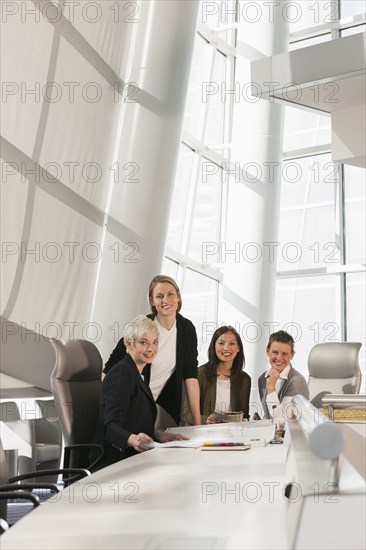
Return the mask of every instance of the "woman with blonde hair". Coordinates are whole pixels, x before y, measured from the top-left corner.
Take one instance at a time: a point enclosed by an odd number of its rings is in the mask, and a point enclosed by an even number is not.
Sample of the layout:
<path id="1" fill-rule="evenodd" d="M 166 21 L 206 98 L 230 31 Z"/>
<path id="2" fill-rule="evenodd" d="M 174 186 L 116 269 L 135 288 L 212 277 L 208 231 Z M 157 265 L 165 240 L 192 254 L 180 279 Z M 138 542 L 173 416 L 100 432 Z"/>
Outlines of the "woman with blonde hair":
<path id="1" fill-rule="evenodd" d="M 155 359 L 145 368 L 143 373 L 146 381 L 150 387 L 158 408 L 158 414 L 157 427 L 162 428 L 180 425 L 181 421 L 182 387 L 184 383 L 187 400 L 192 416 L 192 423 L 201 424 L 199 404 L 199 387 L 197 379 L 197 336 L 195 328 L 191 321 L 180 314 L 182 303 L 181 294 L 178 286 L 174 279 L 165 275 L 156 275 L 149 284 L 148 297 L 151 313 L 146 316 L 153 321 L 159 332 L 159 350 Z M 125 356 L 126 350 L 124 340 L 120 339 L 105 366 L 104 373 L 108 373 L 111 367 Z"/>
<path id="2" fill-rule="evenodd" d="M 163 443 L 168 441 L 186 439 L 186 437 L 176 434 L 165 433 L 154 428 L 157 414 L 156 405 L 150 389 L 142 377 L 142 372 L 146 364 L 153 362 L 158 351 L 159 333 L 157 327 L 153 321 L 142 315 L 125 326 L 123 335 L 127 351 L 123 359 L 115 364 L 103 381 L 100 418 L 97 439 L 104 446 L 105 452 L 105 458 L 98 470 L 133 455 L 147 450 L 153 446 L 153 440 Z"/>

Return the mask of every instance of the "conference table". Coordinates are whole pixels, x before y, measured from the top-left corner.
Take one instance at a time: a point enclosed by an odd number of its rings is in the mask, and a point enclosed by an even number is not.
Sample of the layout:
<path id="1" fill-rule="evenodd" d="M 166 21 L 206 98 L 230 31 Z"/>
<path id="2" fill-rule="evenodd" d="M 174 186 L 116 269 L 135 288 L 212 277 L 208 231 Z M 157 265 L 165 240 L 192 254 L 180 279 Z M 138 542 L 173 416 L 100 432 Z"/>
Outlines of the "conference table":
<path id="1" fill-rule="evenodd" d="M 249 450 L 214 450 L 203 452 L 202 448 L 170 447 L 158 447 L 110 466 L 72 485 L 37 508 L 3 534 L 1 540 L 1 549 L 196 549 L 290 549 L 287 537 L 286 512 L 288 503 L 284 497 L 284 490 L 290 480 L 287 464 L 289 444 L 269 444 L 257 437 L 253 437 L 256 441 Z M 185 429 L 191 440 L 197 437 L 206 439 L 208 434 L 203 427 Z M 216 431 L 209 439 L 223 439 Z"/>

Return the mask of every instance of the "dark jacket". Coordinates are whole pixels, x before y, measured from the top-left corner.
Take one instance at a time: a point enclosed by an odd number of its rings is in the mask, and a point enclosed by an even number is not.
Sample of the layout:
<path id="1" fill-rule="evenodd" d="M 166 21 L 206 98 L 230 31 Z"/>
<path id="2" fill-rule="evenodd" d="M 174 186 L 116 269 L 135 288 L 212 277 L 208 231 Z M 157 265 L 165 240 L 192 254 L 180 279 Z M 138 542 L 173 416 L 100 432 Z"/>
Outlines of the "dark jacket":
<path id="1" fill-rule="evenodd" d="M 291 366 L 291 368 L 287 380 L 284 380 L 279 391 L 278 396 L 280 403 L 285 397 L 294 396 L 298 394 L 302 395 L 307 399 L 309 399 L 309 393 L 308 386 L 305 379 L 301 373 L 296 370 Z M 265 418 L 270 418 L 270 413 L 269 413 L 266 401 L 267 393 L 267 387 L 266 370 L 258 379 L 258 388 L 262 405 L 264 412 Z"/>
<path id="2" fill-rule="evenodd" d="M 197 350 L 197 336 L 195 328 L 191 321 L 177 313 L 176 320 L 177 331 L 176 358 L 175 370 L 165 384 L 156 402 L 166 410 L 179 426 L 181 419 L 182 385 L 182 381 L 189 378 L 197 378 L 198 353 Z M 108 373 L 111 367 L 124 357 L 126 353 L 126 349 L 122 338 L 118 343 L 105 365 L 104 373 Z M 143 372 L 144 378 L 146 383 L 150 383 L 150 373 L 151 365 L 147 365 Z M 146 316 L 151 319 L 155 317 L 152 313 Z"/>
<path id="3" fill-rule="evenodd" d="M 134 449 L 127 446 L 127 441 L 131 434 L 136 434 L 143 432 L 154 438 L 154 429 L 157 413 L 156 405 L 149 387 L 143 380 L 131 356 L 127 353 L 124 358 L 111 368 L 102 385 L 102 393 L 98 442 L 103 444 L 107 453 L 106 459 L 101 468 L 135 454 Z"/>

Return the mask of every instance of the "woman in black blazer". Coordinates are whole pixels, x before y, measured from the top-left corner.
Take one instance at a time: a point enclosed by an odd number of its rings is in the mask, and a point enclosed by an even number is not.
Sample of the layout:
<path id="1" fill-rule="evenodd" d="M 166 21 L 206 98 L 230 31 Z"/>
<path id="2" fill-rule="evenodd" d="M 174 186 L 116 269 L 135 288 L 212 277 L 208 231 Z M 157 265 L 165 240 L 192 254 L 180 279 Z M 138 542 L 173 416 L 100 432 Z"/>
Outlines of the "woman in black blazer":
<path id="1" fill-rule="evenodd" d="M 154 429 L 157 412 L 156 405 L 148 385 L 142 376 L 142 372 L 146 364 L 152 362 L 157 353 L 159 333 L 155 324 L 145 316 L 140 316 L 133 321 L 127 324 L 124 330 L 124 341 L 126 342 L 127 352 L 124 358 L 113 366 L 103 382 L 100 419 L 100 439 L 105 447 L 106 457 L 100 468 L 121 460 L 150 448 L 154 439 L 160 442 L 187 439 L 182 435 L 162 432 Z"/>
<path id="2" fill-rule="evenodd" d="M 161 333 L 161 349 L 150 372 L 151 365 L 147 365 L 143 373 L 145 380 L 152 388 L 156 402 L 169 416 L 167 422 L 163 427 L 181 425 L 182 386 L 183 381 L 194 425 L 201 423 L 199 395 L 199 387 L 197 379 L 197 336 L 195 328 L 191 321 L 182 316 L 179 312 L 182 306 L 182 300 L 178 285 L 170 276 L 158 275 L 153 278 L 150 284 L 148 294 L 150 306 L 152 313 L 146 316 L 152 319 Z M 126 355 L 126 346 L 121 338 L 106 364 L 103 373 L 108 373 L 111 368 Z M 170 336 L 175 338 L 174 342 L 166 343 L 169 338 L 169 333 L 175 333 Z M 156 379 L 160 379 L 160 388 L 156 384 Z M 166 346 L 170 346 L 168 351 L 162 351 Z M 164 369 L 162 374 L 160 368 Z M 164 355 L 164 360 L 160 359 Z"/>

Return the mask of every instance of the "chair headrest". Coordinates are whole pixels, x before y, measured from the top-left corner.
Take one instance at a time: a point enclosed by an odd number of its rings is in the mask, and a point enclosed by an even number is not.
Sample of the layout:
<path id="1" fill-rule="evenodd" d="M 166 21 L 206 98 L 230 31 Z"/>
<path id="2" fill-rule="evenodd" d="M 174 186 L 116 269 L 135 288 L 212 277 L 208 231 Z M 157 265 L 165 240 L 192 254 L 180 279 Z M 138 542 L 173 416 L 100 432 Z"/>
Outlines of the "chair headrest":
<path id="1" fill-rule="evenodd" d="M 55 368 L 50 378 L 67 381 L 78 381 L 83 382 L 88 381 L 101 380 L 101 375 L 103 366 L 103 362 L 100 354 L 96 346 L 91 342 L 84 340 L 73 340 L 66 344 L 60 354 L 59 364 Z"/>
<path id="2" fill-rule="evenodd" d="M 358 361 L 358 355 L 362 344 L 358 342 L 330 342 L 328 343 L 316 344 L 310 351 L 308 359 L 308 367 L 310 376 L 317 378 L 331 379 L 348 378 L 361 375 Z"/>

